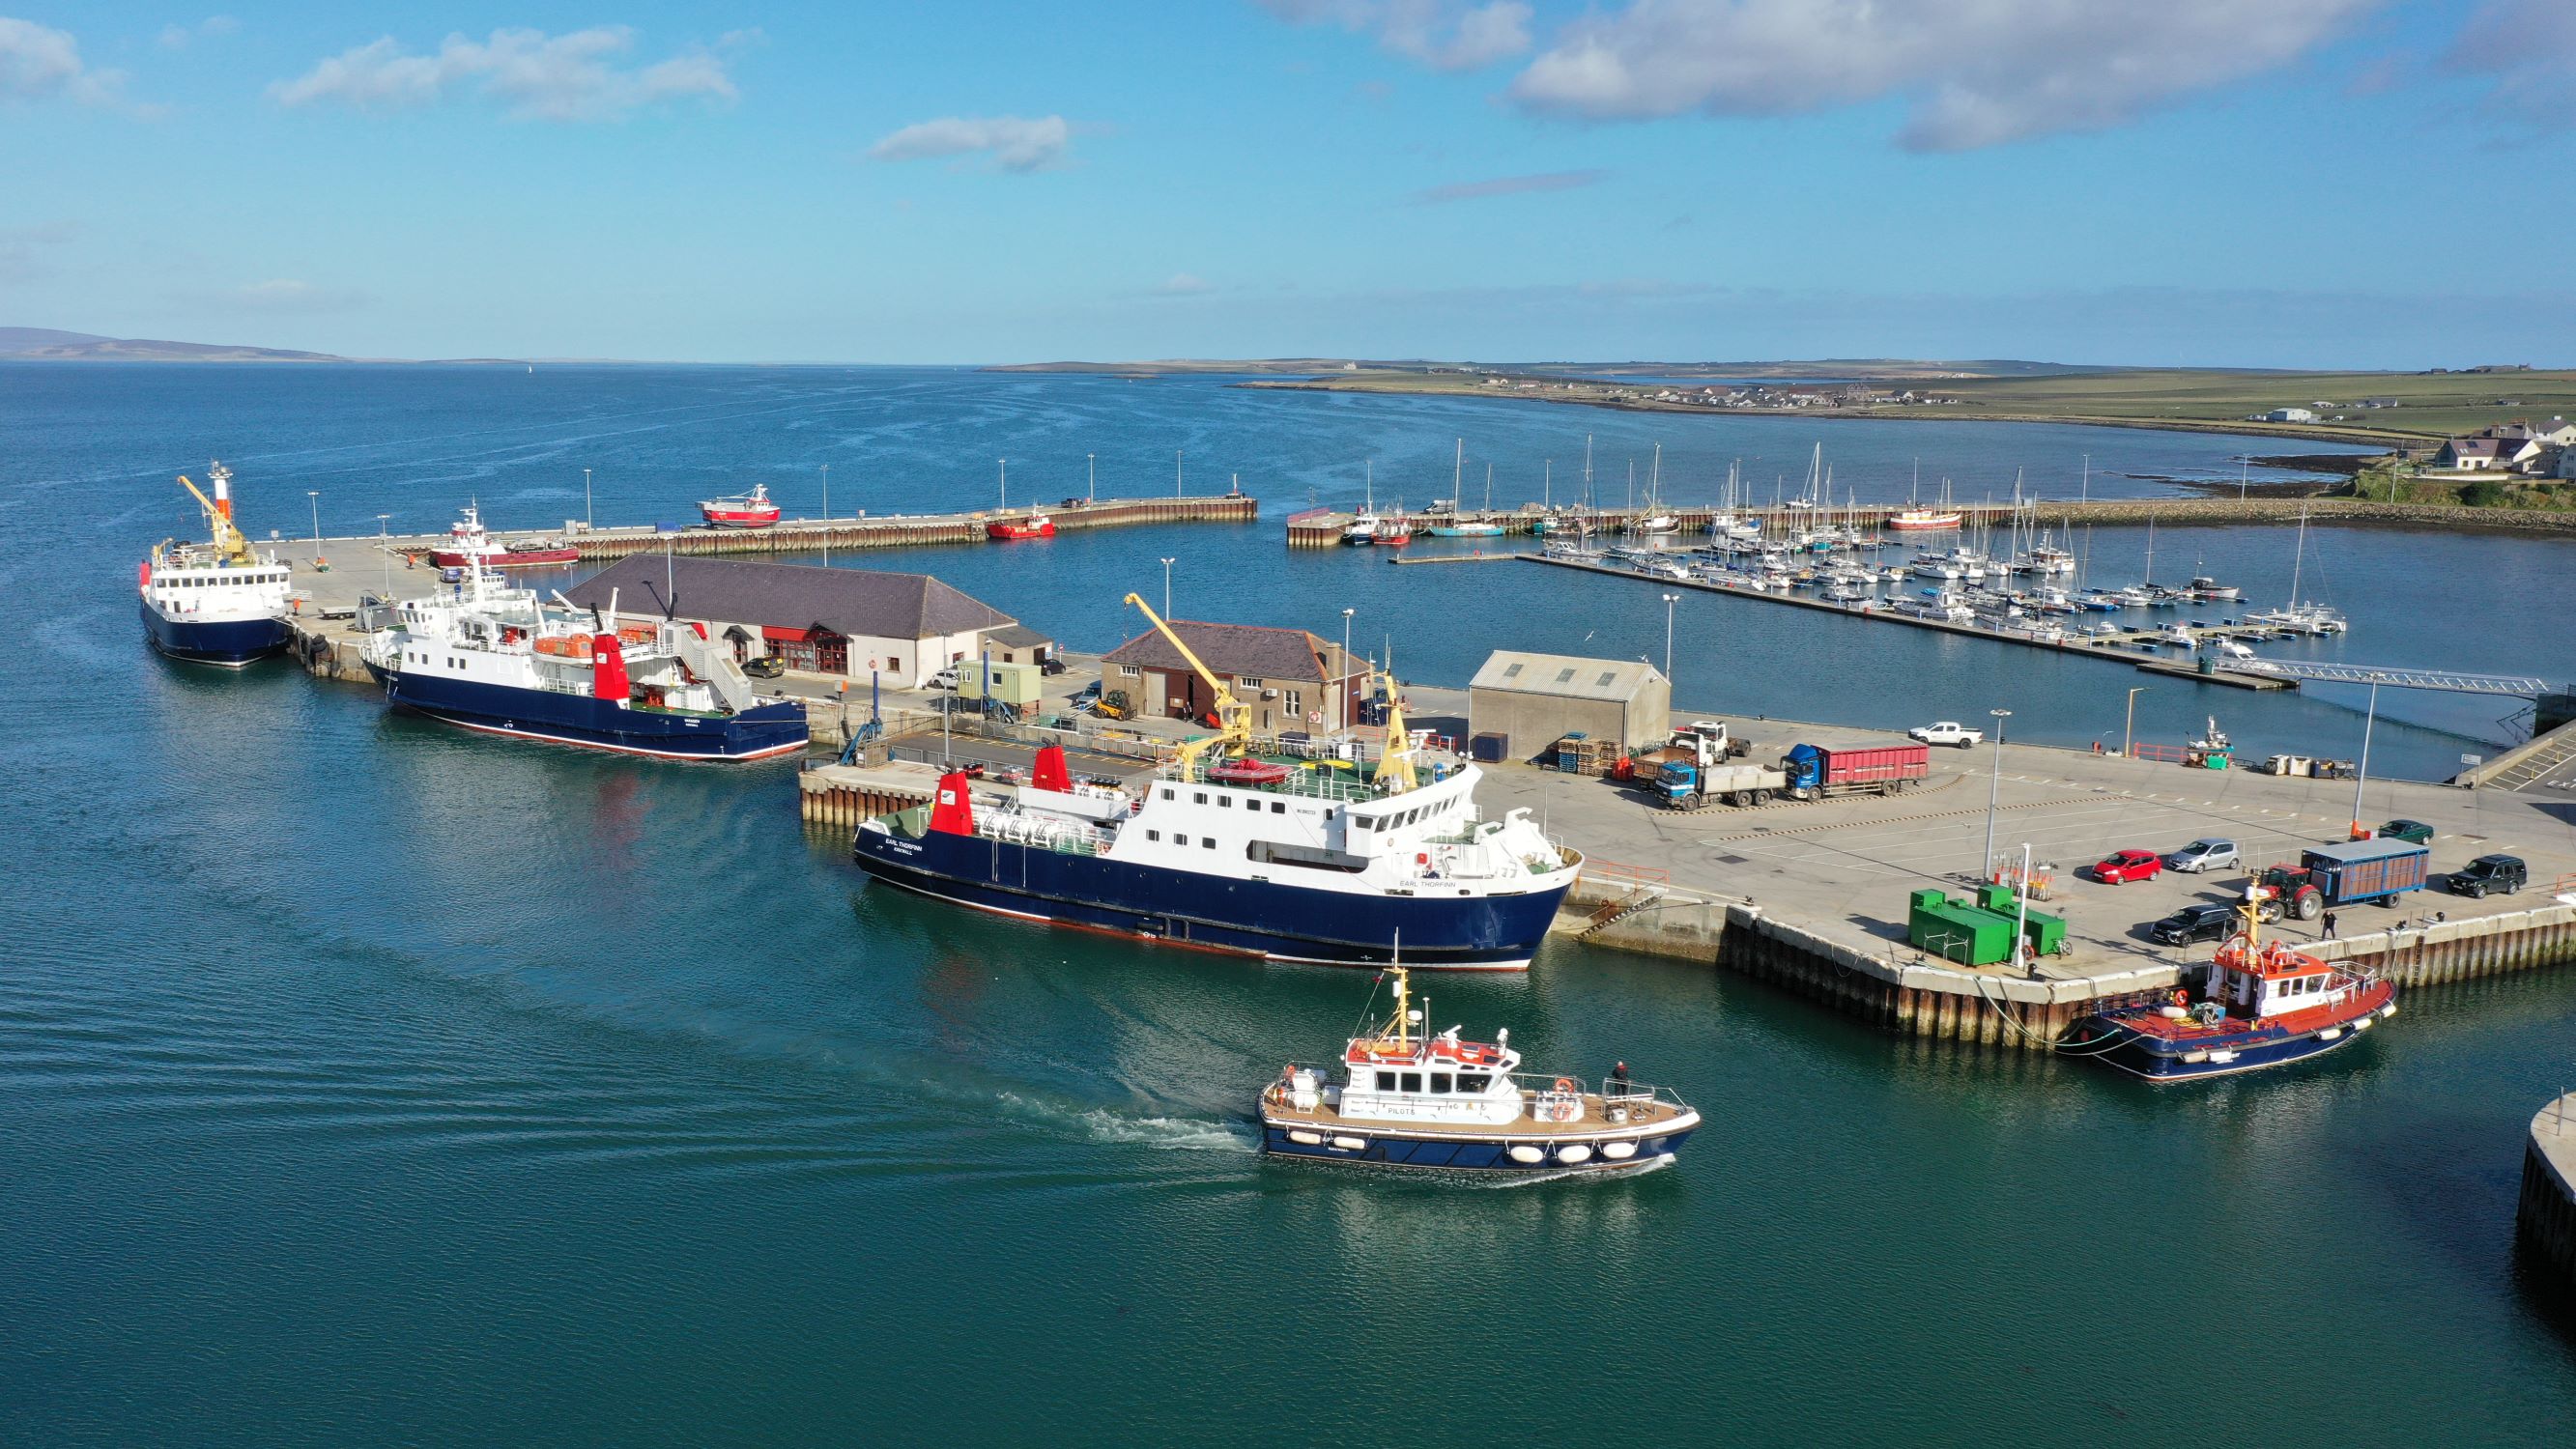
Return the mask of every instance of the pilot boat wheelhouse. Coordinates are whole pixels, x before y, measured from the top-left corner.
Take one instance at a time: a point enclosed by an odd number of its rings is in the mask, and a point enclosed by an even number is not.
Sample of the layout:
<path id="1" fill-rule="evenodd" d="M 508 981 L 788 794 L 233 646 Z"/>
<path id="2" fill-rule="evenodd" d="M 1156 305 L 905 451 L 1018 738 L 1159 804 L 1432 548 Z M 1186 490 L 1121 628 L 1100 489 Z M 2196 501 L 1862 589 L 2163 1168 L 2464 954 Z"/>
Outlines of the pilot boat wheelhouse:
<path id="1" fill-rule="evenodd" d="M 2209 968 L 2203 999 L 2193 1002 L 2179 989 L 2169 1000 L 2137 1002 L 2089 1016 L 2068 1048 L 2076 1054 L 2096 1054 L 2123 1070 L 2159 1082 L 2239 1073 L 2312 1057 L 2346 1044 L 2395 1013 L 2394 984 L 2295 950 L 2281 942 L 2261 940 L 2255 911 L 2246 906 L 2244 928 L 2221 946 Z"/>
<path id="2" fill-rule="evenodd" d="M 1397 965 L 1394 1011 L 1380 1024 L 1349 1040 L 1340 1061 L 1323 1067 L 1291 1063 L 1260 1097 L 1264 1152 L 1277 1156 L 1356 1165 L 1490 1172 L 1614 1171 L 1654 1166 L 1675 1155 L 1700 1124 L 1700 1114 L 1666 1090 L 1614 1078 L 1596 1092 L 1574 1077 L 1525 1074 L 1504 1029 L 1491 1044 L 1463 1040 L 1457 1027 L 1427 1036 L 1422 1029 L 1429 1006 L 1412 1007 L 1406 969 Z"/>
<path id="3" fill-rule="evenodd" d="M 1485 821 L 1473 801 L 1481 773 L 1471 764 L 1439 780 L 1420 779 L 1400 708 L 1390 705 L 1386 750 L 1370 780 L 1346 769 L 1261 758 L 1252 748 L 1246 709 L 1158 618 L 1153 619 L 1211 689 L 1221 732 L 1186 743 L 1138 794 L 1072 783 L 1060 747 L 1040 751 L 1032 782 L 1011 799 L 976 799 L 963 772 L 942 777 L 934 803 L 861 824 L 851 846 L 858 867 L 889 885 L 999 913 L 1227 952 L 1329 964 L 1376 965 L 1392 961 L 1399 935 L 1407 961 L 1420 968 L 1511 970 L 1525 969 L 1579 870 L 1581 856 L 1550 841 L 1525 810 Z"/>
<path id="4" fill-rule="evenodd" d="M 138 569 L 139 613 L 150 645 L 163 654 L 176 659 L 238 668 L 283 649 L 289 640 L 291 577 L 289 566 L 274 556 L 255 553 L 233 520 L 229 470 L 216 461 L 209 472 L 214 496 L 209 500 L 184 475 L 177 480 L 196 499 L 210 527 L 210 541 L 201 543 L 164 540 Z"/>

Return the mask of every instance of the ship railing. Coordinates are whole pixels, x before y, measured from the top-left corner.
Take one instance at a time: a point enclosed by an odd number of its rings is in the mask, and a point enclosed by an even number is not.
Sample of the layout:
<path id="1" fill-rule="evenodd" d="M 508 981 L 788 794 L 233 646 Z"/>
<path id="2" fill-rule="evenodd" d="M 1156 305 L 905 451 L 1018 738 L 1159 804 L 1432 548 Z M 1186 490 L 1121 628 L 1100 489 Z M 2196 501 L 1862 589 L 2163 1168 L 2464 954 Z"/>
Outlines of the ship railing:
<path id="1" fill-rule="evenodd" d="M 1602 1082 L 1596 1089 L 1582 1078 L 1552 1073 L 1523 1071 L 1508 1074 L 1515 1085 L 1541 1096 L 1560 1095 L 1559 1083 L 1570 1083 L 1570 1094 L 1579 1097 L 1597 1097 L 1606 1108 L 1625 1108 L 1635 1110 L 1650 1106 L 1662 1106 L 1678 1110 L 1688 1110 L 1688 1104 L 1672 1089 L 1654 1084 L 1614 1078 Z"/>

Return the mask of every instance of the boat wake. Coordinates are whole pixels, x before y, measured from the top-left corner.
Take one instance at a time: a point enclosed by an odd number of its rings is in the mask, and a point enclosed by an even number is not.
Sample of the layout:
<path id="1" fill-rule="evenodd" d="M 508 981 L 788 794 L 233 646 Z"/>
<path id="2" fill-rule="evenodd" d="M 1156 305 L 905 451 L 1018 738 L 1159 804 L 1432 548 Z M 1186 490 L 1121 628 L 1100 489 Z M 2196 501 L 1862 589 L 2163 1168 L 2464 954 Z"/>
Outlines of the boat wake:
<path id="1" fill-rule="evenodd" d="M 997 1095 L 1009 1114 L 1036 1125 L 1068 1130 L 1096 1143 L 1141 1145 L 1159 1150 L 1210 1151 L 1247 1154 L 1256 1150 L 1259 1143 L 1249 1124 L 1200 1119 L 1131 1115 L 1104 1108 L 1081 1108 L 1035 1101 L 1005 1090 Z"/>

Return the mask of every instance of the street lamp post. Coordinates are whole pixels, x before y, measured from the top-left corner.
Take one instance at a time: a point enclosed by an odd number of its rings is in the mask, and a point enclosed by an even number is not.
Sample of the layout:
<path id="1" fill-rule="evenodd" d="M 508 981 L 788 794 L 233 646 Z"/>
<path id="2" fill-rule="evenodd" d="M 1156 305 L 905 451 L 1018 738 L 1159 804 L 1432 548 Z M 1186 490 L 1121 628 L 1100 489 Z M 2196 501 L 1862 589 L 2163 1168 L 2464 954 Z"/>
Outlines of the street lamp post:
<path id="1" fill-rule="evenodd" d="M 1175 483 L 1175 495 L 1176 499 L 1183 497 L 1182 470 L 1183 450 L 1176 450 Z"/>
<path id="2" fill-rule="evenodd" d="M 2376 696 L 2378 685 L 2374 682 L 2370 687 L 2365 724 L 2365 732 L 2358 763 L 2355 794 L 2352 812 L 2351 832 L 2356 838 L 2362 830 L 2363 789 L 2366 785 L 2369 750 L 2375 719 Z"/>
<path id="3" fill-rule="evenodd" d="M 1096 454 L 1086 454 L 1088 479 L 1087 502 L 1096 502 Z"/>
<path id="4" fill-rule="evenodd" d="M 1164 616 L 1167 621 L 1172 617 L 1171 602 L 1171 569 L 1176 559 L 1163 556 L 1160 560 L 1164 571 Z"/>
<path id="5" fill-rule="evenodd" d="M 585 483 L 585 513 L 584 524 L 586 530 L 594 526 L 592 499 L 592 469 L 585 466 L 583 470 Z"/>
<path id="6" fill-rule="evenodd" d="M 308 490 L 308 498 L 312 513 L 314 548 L 314 561 L 318 568 L 323 562 L 318 517 L 318 490 Z"/>
<path id="7" fill-rule="evenodd" d="M 2130 757 L 2133 749 L 2134 715 L 2135 698 L 2138 693 L 2147 692 L 2148 687 L 2132 687 L 2127 693 L 2127 705 L 2124 723 L 2124 741 L 2122 754 L 2124 759 Z"/>
<path id="8" fill-rule="evenodd" d="M 1988 878 L 1992 868 L 1994 833 L 1999 790 L 2001 749 L 2004 742 L 2005 721 L 2011 716 L 2011 710 L 1997 708 L 1988 710 L 1995 722 L 1990 781 L 1990 794 L 1984 851 L 1977 877 L 1982 884 Z"/>
<path id="9" fill-rule="evenodd" d="M 1349 709 L 1348 665 L 1350 658 L 1350 637 L 1355 608 L 1345 607 L 1342 611 L 1344 622 L 1343 655 L 1340 662 L 1340 674 L 1337 686 L 1338 703 L 1336 713 L 1339 730 L 1346 733 L 1350 728 Z"/>
<path id="10" fill-rule="evenodd" d="M 1672 660 L 1675 608 L 1680 597 L 1677 593 L 1667 593 L 1662 594 L 1662 599 L 1667 605 L 1667 634 L 1663 665 L 1663 670 L 1668 686 L 1672 676 Z"/>
<path id="11" fill-rule="evenodd" d="M 390 514 L 376 514 L 380 524 L 380 552 L 383 556 L 385 572 L 384 599 L 389 602 L 391 598 L 391 577 L 389 537 L 389 522 Z"/>
<path id="12" fill-rule="evenodd" d="M 822 555 L 825 566 L 829 566 L 829 554 L 830 538 L 829 527 L 831 515 L 829 507 L 828 486 L 829 463 L 824 463 L 821 467 L 821 508 L 822 520 L 825 525 L 822 536 Z"/>

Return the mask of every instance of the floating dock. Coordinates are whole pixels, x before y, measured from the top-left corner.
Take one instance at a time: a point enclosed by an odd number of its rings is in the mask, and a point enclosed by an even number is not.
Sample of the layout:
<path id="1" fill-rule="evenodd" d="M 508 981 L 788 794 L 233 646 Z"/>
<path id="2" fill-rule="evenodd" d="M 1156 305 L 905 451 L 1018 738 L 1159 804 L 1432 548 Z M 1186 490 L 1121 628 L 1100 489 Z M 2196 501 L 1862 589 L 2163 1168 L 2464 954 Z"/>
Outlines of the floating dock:
<path id="1" fill-rule="evenodd" d="M 2107 634 L 2068 634 L 2061 638 L 2047 638 L 2035 632 L 1953 622 L 1895 611 L 1884 603 L 1845 603 L 1770 590 L 1758 590 L 1696 578 L 1675 578 L 1569 556 L 1521 553 L 1511 557 L 1667 587 L 1677 587 L 1826 612 L 1855 619 L 1902 624 L 1962 636 L 2115 660 L 2152 672 L 2223 686 L 2258 691 L 2296 688 L 2295 680 L 2245 672 L 2211 671 L 2165 659 L 2140 657 L 2136 646 L 2159 639 L 2154 629 L 2133 629 Z M 2193 628 L 2195 636 L 2215 638 L 2259 637 L 2272 631 L 2255 627 L 2216 626 Z"/>

